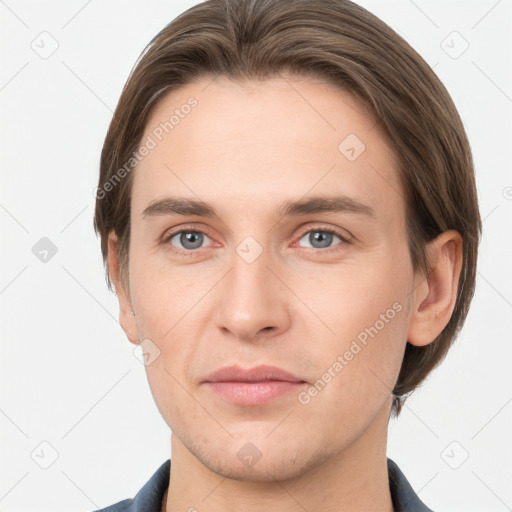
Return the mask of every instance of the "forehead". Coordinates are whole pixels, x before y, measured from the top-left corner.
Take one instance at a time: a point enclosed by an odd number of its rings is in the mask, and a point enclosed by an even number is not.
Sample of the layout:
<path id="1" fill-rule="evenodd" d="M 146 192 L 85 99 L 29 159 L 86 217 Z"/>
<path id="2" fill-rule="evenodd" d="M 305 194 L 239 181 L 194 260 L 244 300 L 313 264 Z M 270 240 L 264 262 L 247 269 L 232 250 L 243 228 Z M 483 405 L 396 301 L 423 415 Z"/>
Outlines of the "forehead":
<path id="1" fill-rule="evenodd" d="M 276 78 L 239 84 L 222 76 L 193 82 L 169 93 L 159 101 L 149 117 L 142 140 L 150 149 L 136 166 L 131 202 L 140 213 L 151 200 L 169 195 L 203 199 L 222 208 L 237 204 L 246 211 L 251 204 L 257 209 L 275 199 L 276 204 L 291 198 L 297 199 L 309 193 L 314 195 L 330 193 L 341 194 L 370 202 L 389 217 L 403 202 L 394 153 L 371 115 L 355 97 L 328 84 L 303 78 Z"/>

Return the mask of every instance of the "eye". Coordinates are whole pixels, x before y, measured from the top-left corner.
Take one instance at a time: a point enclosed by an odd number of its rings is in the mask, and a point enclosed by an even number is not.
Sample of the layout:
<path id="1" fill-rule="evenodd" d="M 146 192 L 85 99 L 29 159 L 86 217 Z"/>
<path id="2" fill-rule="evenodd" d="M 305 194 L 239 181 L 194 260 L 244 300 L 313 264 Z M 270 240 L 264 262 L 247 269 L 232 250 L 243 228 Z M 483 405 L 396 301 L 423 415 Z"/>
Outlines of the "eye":
<path id="1" fill-rule="evenodd" d="M 192 229 L 186 230 L 182 230 L 171 233 L 164 238 L 163 243 L 171 245 L 171 250 L 184 255 L 193 255 L 200 249 L 205 247 L 203 244 L 211 239 L 205 233 L 199 230 Z M 314 250 L 327 250 L 334 246 L 342 246 L 350 243 L 349 236 L 337 231 L 333 229 L 321 229 L 317 228 L 304 232 L 300 239 L 294 245 L 300 244 L 301 240 L 305 240 L 307 245 L 302 247 L 308 247 Z M 338 238 L 338 243 L 335 242 Z"/>
<path id="2" fill-rule="evenodd" d="M 340 240 L 341 244 L 335 244 L 338 245 L 342 245 L 349 242 L 346 237 L 339 233 L 334 230 L 320 229 L 308 230 L 299 241 L 305 239 L 310 245 L 305 247 L 310 247 L 314 249 L 323 249 L 331 247 L 336 238 Z"/>
<path id="3" fill-rule="evenodd" d="M 183 230 L 178 232 L 170 234 L 165 241 L 169 243 L 178 249 L 182 251 L 190 252 L 201 248 L 205 240 L 210 238 L 206 234 L 200 231 L 187 230 Z M 181 244 L 181 246 L 176 244 L 176 243 Z"/>

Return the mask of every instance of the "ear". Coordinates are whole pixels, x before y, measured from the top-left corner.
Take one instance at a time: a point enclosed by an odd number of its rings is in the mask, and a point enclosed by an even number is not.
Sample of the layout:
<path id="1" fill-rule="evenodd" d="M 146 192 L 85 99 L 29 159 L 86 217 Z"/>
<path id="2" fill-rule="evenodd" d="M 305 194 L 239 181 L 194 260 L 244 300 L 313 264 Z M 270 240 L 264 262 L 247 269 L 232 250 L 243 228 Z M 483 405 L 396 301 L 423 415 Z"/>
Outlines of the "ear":
<path id="1" fill-rule="evenodd" d="M 414 296 L 407 341 L 415 346 L 424 346 L 434 341 L 449 322 L 456 303 L 459 279 L 462 266 L 462 237 L 456 230 L 449 230 L 442 233 L 435 239 L 429 243 L 428 250 L 431 272 L 426 276 L 417 276 L 415 283 Z"/>
<path id="2" fill-rule="evenodd" d="M 119 320 L 122 328 L 131 343 L 139 345 L 138 333 L 138 329 L 135 316 L 132 307 L 130 298 L 126 290 L 123 289 L 119 277 L 118 241 L 115 231 L 111 231 L 108 240 L 108 252 L 107 259 L 110 278 L 114 285 L 119 302 L 120 307 Z"/>

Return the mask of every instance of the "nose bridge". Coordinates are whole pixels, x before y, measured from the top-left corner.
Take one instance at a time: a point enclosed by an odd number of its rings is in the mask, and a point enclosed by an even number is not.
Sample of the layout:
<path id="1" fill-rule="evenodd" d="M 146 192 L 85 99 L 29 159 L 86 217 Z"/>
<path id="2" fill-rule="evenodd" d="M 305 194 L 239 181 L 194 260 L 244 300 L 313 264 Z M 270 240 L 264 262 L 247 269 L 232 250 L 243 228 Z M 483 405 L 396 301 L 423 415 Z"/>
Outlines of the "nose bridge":
<path id="1" fill-rule="evenodd" d="M 286 300 L 274 274 L 268 269 L 273 265 L 271 253 L 252 237 L 246 237 L 236 248 L 232 256 L 231 270 L 226 277 L 223 295 L 222 306 L 219 311 L 218 323 L 220 327 L 227 329 L 240 338 L 250 338 L 256 336 L 260 330 L 271 327 L 278 331 L 285 327 L 287 316 Z"/>
<path id="2" fill-rule="evenodd" d="M 236 253 L 233 257 L 232 264 L 231 281 L 230 285 L 232 289 L 234 297 L 238 297 L 241 300 L 247 300 L 253 303 L 264 298 L 268 295 L 268 289 L 270 285 L 269 279 L 272 274 L 267 268 L 270 263 L 268 253 L 265 251 L 255 257 L 255 249 L 252 247 L 247 248 L 247 243 L 242 243 L 237 249 Z"/>

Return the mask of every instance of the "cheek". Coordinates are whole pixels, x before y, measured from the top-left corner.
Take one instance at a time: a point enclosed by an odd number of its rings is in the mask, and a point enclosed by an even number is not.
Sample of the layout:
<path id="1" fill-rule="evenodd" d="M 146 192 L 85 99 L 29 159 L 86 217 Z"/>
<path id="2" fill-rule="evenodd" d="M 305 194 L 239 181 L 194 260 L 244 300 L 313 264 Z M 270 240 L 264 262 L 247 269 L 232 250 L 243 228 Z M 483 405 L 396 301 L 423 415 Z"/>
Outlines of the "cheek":
<path id="1" fill-rule="evenodd" d="M 331 329 L 332 338 L 341 337 L 352 337 L 371 326 L 397 302 L 403 306 L 408 292 L 410 278 L 401 266 L 399 258 L 395 260 L 382 254 L 376 254 L 362 262 L 342 264 L 330 268 L 309 271 L 307 279 L 290 276 L 295 281 L 292 285 L 298 296 L 304 298 L 304 303 L 312 309 Z M 395 318 L 395 311 L 390 311 L 389 316 Z M 395 310 L 400 308 L 395 305 Z"/>
<path id="2" fill-rule="evenodd" d="M 165 259 L 141 255 L 134 255 L 133 261 L 130 263 L 132 299 L 138 315 L 141 319 L 145 336 L 153 339 L 155 343 L 172 340 L 175 333 L 191 325 L 187 317 L 196 308 L 204 294 L 207 283 L 193 275 L 191 271 L 185 272 L 179 269 L 173 269 Z"/>
<path id="3" fill-rule="evenodd" d="M 156 403 L 164 418 L 180 418 L 183 412 L 179 409 L 184 406 L 190 407 L 191 396 L 185 391 L 190 380 L 188 372 L 194 362 L 201 358 L 195 340 L 200 339 L 203 319 L 209 317 L 203 309 L 207 302 L 201 300 L 212 284 L 192 276 L 190 272 L 174 271 L 167 266 L 163 268 L 157 265 L 141 264 L 142 257 L 137 261 L 136 256 L 131 263 L 133 268 L 131 289 L 134 307 L 137 312 L 140 339 L 149 339 L 157 347 L 158 355 L 145 369 L 150 387 Z M 192 413 L 186 407 L 187 415 Z"/>
<path id="4" fill-rule="evenodd" d="M 370 402 L 376 398 L 381 399 L 392 390 L 400 368 L 406 341 L 410 298 L 408 294 L 411 276 L 407 271 L 407 262 L 398 258 L 387 258 L 382 255 L 366 265 L 354 265 L 337 269 L 328 275 L 308 279 L 308 283 L 315 282 L 315 287 L 306 286 L 296 294 L 308 297 L 308 305 L 329 328 L 322 337 L 325 349 L 319 357 L 324 371 L 337 375 L 331 380 L 337 384 L 325 386 L 330 389 L 325 395 L 325 399 L 337 401 L 337 396 L 352 397 L 354 408 L 360 399 Z M 319 321 L 313 317 L 308 323 Z"/>
<path id="5" fill-rule="evenodd" d="M 191 421 L 195 421 L 196 411 L 190 396 L 185 390 L 185 383 L 182 376 L 176 375 L 176 371 L 166 362 L 164 355 L 150 365 L 146 367 L 146 373 L 151 392 L 156 405 L 161 415 L 165 420 L 169 427 L 174 431 L 179 432 L 179 418 L 187 417 Z"/>

